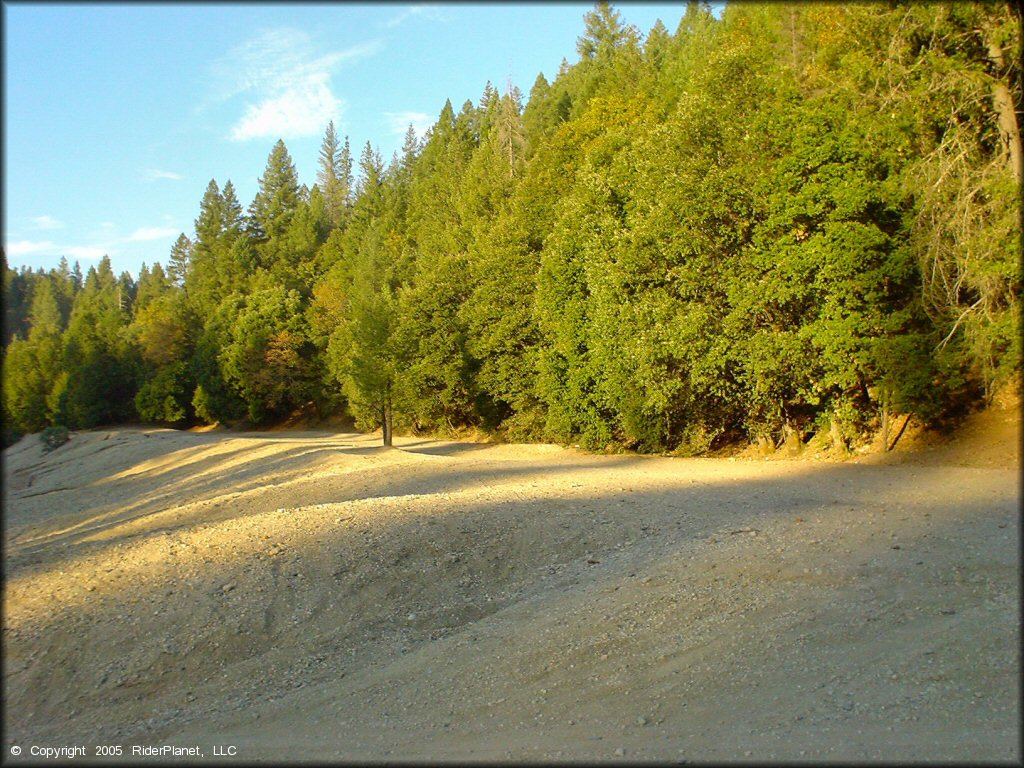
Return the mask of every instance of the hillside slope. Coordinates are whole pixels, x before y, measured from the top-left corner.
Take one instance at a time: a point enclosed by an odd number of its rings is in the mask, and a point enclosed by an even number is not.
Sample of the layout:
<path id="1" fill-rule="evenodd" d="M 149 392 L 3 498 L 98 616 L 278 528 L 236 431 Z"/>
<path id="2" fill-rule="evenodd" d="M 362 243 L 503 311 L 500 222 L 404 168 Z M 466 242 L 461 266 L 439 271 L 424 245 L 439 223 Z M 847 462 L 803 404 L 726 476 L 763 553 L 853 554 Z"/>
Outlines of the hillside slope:
<path id="1" fill-rule="evenodd" d="M 214 745 L 234 745 L 242 761 L 418 759 L 831 760 L 1020 760 L 1019 626 L 1019 412 L 1003 408 L 1004 431 L 969 430 L 955 447 L 842 463 L 596 456 L 550 446 L 484 445 L 396 438 L 396 450 L 382 450 L 370 436 L 326 433 L 180 433 L 163 429 L 83 432 L 49 455 L 30 437 L 5 452 L 4 745 L 74 744 L 199 745 L 210 760 Z"/>

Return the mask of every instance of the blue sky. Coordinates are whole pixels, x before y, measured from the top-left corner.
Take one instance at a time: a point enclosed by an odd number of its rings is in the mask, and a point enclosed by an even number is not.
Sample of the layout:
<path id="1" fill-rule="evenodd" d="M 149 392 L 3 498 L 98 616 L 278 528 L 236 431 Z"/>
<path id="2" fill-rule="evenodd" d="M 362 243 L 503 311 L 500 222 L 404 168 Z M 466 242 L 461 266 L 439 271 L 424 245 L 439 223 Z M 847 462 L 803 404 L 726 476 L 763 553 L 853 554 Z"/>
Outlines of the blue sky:
<path id="1" fill-rule="evenodd" d="M 562 60 L 577 61 L 575 44 L 592 3 L 372 4 L 63 4 L 4 2 L 4 249 L 10 266 L 51 269 L 63 255 L 84 270 L 108 254 L 116 273 L 126 270 L 137 276 L 141 263 L 166 262 L 171 246 L 181 231 L 190 236 L 208 180 L 232 181 L 244 208 L 252 201 L 274 142 L 284 139 L 303 183 L 315 184 L 319 148 L 327 122 L 333 119 L 340 135 L 349 137 L 355 158 L 369 140 L 387 161 L 398 148 L 410 122 L 421 132 L 435 121 L 447 98 L 457 110 L 466 99 L 477 102 L 488 80 L 501 91 L 510 79 L 527 96 L 539 71 L 552 81 Z M 674 33 L 686 5 L 677 3 L 615 3 L 624 20 L 645 35 L 658 17 Z"/>

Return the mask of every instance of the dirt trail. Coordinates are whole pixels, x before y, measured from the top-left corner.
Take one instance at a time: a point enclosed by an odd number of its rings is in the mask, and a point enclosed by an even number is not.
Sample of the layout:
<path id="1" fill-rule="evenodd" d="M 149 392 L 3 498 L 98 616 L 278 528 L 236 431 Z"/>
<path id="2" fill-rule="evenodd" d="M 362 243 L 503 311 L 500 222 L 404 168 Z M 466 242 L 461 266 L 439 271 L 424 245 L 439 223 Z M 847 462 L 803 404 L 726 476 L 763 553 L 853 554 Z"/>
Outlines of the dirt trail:
<path id="1" fill-rule="evenodd" d="M 1019 761 L 1020 417 L 1007 408 L 958 446 L 838 463 L 596 456 L 549 446 L 483 445 L 401 438 L 387 451 L 368 436 L 312 432 L 234 434 L 122 429 L 81 433 L 49 455 L 30 437 L 5 452 L 4 758 L 25 761 L 30 746 L 99 745 L 199 746 L 208 761 L 215 746 L 233 746 L 240 760 L 756 760 Z"/>

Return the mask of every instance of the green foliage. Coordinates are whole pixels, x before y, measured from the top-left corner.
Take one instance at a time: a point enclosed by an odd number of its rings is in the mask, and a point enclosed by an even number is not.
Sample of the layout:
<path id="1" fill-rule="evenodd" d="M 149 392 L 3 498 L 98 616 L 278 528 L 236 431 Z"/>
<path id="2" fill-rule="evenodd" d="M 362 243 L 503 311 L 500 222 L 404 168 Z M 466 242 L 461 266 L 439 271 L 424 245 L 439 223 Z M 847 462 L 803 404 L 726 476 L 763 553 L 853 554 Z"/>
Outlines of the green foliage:
<path id="1" fill-rule="evenodd" d="M 54 379 L 46 398 L 47 414 L 47 420 L 51 423 L 64 423 L 68 421 L 68 410 L 67 397 L 69 376 L 68 372 L 61 370 Z"/>
<path id="2" fill-rule="evenodd" d="M 253 293 L 237 301 L 227 337 L 217 357 L 225 380 L 245 401 L 249 420 L 258 423 L 273 415 L 279 416 L 313 398 L 312 385 L 316 377 L 307 358 L 309 332 L 306 324 L 300 295 L 268 280 L 263 287 L 256 288 Z"/>
<path id="3" fill-rule="evenodd" d="M 108 423 L 118 423 L 135 418 L 134 398 L 141 361 L 123 331 L 130 314 L 126 306 L 124 286 L 119 284 L 110 270 L 109 259 L 103 258 L 98 269 L 90 268 L 82 290 L 76 297 L 68 327 L 63 336 L 63 368 L 68 374 L 66 385 L 61 395 L 70 427 L 89 428 Z"/>
<path id="4" fill-rule="evenodd" d="M 7 348 L 4 363 L 4 394 L 5 406 L 17 429 L 28 432 L 36 431 L 61 414 L 52 407 L 51 392 L 61 375 L 63 361 L 61 335 L 63 323 L 61 313 L 49 279 L 37 280 L 29 314 L 30 330 L 26 341 L 16 337 Z"/>
<path id="5" fill-rule="evenodd" d="M 209 424 L 218 423 L 231 423 L 241 418 L 245 414 L 246 404 L 234 388 L 229 386 L 220 360 L 220 353 L 229 342 L 233 324 L 243 300 L 239 294 L 232 294 L 225 298 L 207 320 L 197 340 L 192 359 L 192 367 L 197 382 L 192 401 L 197 417 Z"/>
<path id="6" fill-rule="evenodd" d="M 193 245 L 188 237 L 183 232 L 175 242 L 168 260 L 167 277 L 174 286 L 182 286 L 189 272 Z"/>
<path id="7" fill-rule="evenodd" d="M 192 353 L 201 322 L 180 293 L 168 291 L 139 308 L 131 324 L 127 327 L 125 335 L 132 340 L 143 360 L 157 367 L 188 359 Z"/>
<path id="8" fill-rule="evenodd" d="M 190 398 L 195 388 L 194 377 L 189 365 L 184 362 L 178 362 L 159 369 L 156 374 L 141 386 L 134 400 L 136 409 L 141 419 L 148 422 L 172 425 L 180 425 L 190 419 Z"/>
<path id="9" fill-rule="evenodd" d="M 327 361 L 328 368 L 342 387 L 358 424 L 366 429 L 381 426 L 382 413 L 393 406 L 397 382 L 402 370 L 401 357 L 394 334 L 397 313 L 394 299 L 386 289 L 380 288 L 375 291 L 367 290 L 353 295 L 328 344 Z"/>
<path id="10" fill-rule="evenodd" d="M 269 155 L 266 168 L 259 182 L 259 190 L 249 210 L 251 229 L 262 243 L 271 242 L 284 235 L 300 199 L 298 177 L 292 160 L 283 141 L 279 140 Z M 267 248 L 270 257 L 264 260 L 265 265 L 272 261 L 274 247 Z"/>
<path id="11" fill-rule="evenodd" d="M 68 429 L 63 426 L 53 426 L 45 429 L 40 435 L 40 439 L 43 444 L 43 449 L 44 453 L 48 453 L 65 444 L 69 441 L 70 437 Z"/>
<path id="12" fill-rule="evenodd" d="M 196 387 L 191 403 L 198 418 L 209 424 L 217 423 L 222 410 L 201 384 Z"/>
<path id="13" fill-rule="evenodd" d="M 333 121 L 329 121 L 320 151 L 320 167 L 317 178 L 317 185 L 324 201 L 325 215 L 328 226 L 335 229 L 343 227 L 347 222 L 351 207 L 353 190 L 352 161 L 348 137 L 342 146 L 338 140 Z"/>
<path id="14" fill-rule="evenodd" d="M 3 429 L 2 440 L 2 447 L 5 449 L 15 444 L 22 439 L 23 434 L 16 429 L 9 426 L 9 421 L 5 418 L 5 425 Z"/>
<path id="15" fill-rule="evenodd" d="M 46 398 L 50 385 L 39 357 L 40 350 L 28 341 L 15 338 L 8 346 L 5 352 L 3 370 L 3 384 L 4 406 L 10 424 L 17 430 L 23 432 L 36 432 L 47 423 L 47 411 Z"/>
<path id="16" fill-rule="evenodd" d="M 116 279 L 106 258 L 83 277 L 79 267 L 17 272 L 4 265 L 4 413 L 16 433 L 56 424 L 83 427 L 138 417 L 159 423 L 268 421 L 310 403 L 348 410 L 362 428 L 450 429 L 482 425 L 518 440 L 542 439 L 690 456 L 742 435 L 767 445 L 817 430 L 843 445 L 889 411 L 913 412 L 925 420 L 987 393 L 1021 367 L 1020 180 L 1021 31 L 1019 13 L 1004 4 L 729 4 L 717 20 L 706 3 L 688 2 L 674 31 L 659 21 L 645 37 L 602 2 L 582 17 L 576 61 L 535 79 L 527 99 L 511 84 L 502 94 L 488 82 L 477 104 L 445 105 L 422 142 L 411 129 L 389 166 L 368 141 L 354 177 L 350 145 L 326 125 L 315 187 L 302 185 L 283 141 L 275 143 L 246 215 L 230 182 L 207 184 L 192 233 L 180 235 L 167 262 Z"/>

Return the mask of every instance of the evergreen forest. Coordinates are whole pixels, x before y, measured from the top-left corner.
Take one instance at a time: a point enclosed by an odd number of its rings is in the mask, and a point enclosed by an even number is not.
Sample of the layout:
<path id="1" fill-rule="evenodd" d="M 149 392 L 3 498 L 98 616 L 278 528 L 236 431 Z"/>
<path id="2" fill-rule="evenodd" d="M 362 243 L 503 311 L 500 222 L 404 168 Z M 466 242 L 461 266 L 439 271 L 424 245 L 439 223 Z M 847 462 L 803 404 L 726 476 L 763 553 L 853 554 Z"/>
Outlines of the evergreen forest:
<path id="1" fill-rule="evenodd" d="M 385 161 L 370 143 L 354 151 L 332 124 L 325 126 L 315 184 L 301 183 L 284 141 L 272 146 L 254 199 L 244 208 L 230 179 L 209 181 L 191 232 L 180 234 L 166 261 L 116 276 L 106 258 L 83 274 L 78 263 L 46 271 L 3 267 L 4 312 L 3 401 L 6 443 L 56 424 L 77 430 L 115 424 L 266 426 L 298 412 L 349 417 L 363 430 L 448 434 L 472 427 L 507 439 L 688 455 L 740 440 L 770 444 L 821 433 L 849 446 L 894 412 L 932 423 L 981 403 L 1021 365 L 1021 16 L 1017 3 L 729 3 L 717 19 L 705 3 L 689 2 L 675 31 L 659 23 L 645 33 L 623 23 L 616 8 L 600 2 L 583 17 L 576 52 L 551 81 L 539 74 L 528 93 L 486 84 L 477 102 L 445 103 L 422 140 L 410 127 L 402 151 Z"/>

